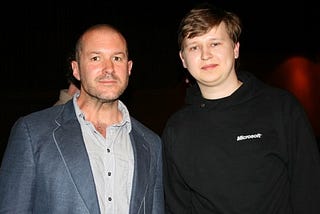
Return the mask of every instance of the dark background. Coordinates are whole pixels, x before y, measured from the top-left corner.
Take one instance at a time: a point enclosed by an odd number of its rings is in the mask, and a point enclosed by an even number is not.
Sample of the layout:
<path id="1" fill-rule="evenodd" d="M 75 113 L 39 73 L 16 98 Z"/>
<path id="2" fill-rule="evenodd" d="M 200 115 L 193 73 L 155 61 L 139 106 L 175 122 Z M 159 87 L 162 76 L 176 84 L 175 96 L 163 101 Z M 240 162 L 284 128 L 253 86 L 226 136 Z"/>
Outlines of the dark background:
<path id="1" fill-rule="evenodd" d="M 1 43 L 1 95 L 2 99 L 1 120 L 1 153 L 4 150 L 11 126 L 18 117 L 50 106 L 58 99 L 60 89 L 68 87 L 65 75 L 68 69 L 67 58 L 71 53 L 78 35 L 88 26 L 99 23 L 110 23 L 120 28 L 128 40 L 130 54 L 134 64 L 129 87 L 124 98 L 132 115 L 160 134 L 166 120 L 170 114 L 182 105 L 185 87 L 184 80 L 187 73 L 182 67 L 178 57 L 177 36 L 176 32 L 180 19 L 190 8 L 201 1 L 190 0 L 176 1 L 132 1 L 128 3 L 124 1 L 95 1 L 61 2 L 57 1 L 27 2 L 18 3 L 14 1 L 1 5 L 1 31 L 0 35 Z M 278 1 L 226 1 L 210 1 L 237 13 L 243 21 L 243 32 L 240 44 L 240 68 L 252 72 L 266 82 L 292 91 L 300 100 L 306 109 L 316 133 L 319 137 L 320 117 L 318 111 L 320 107 L 319 98 L 320 71 L 319 60 L 320 56 L 319 33 L 320 22 L 319 8 L 314 1 L 305 1 L 286 2 Z"/>

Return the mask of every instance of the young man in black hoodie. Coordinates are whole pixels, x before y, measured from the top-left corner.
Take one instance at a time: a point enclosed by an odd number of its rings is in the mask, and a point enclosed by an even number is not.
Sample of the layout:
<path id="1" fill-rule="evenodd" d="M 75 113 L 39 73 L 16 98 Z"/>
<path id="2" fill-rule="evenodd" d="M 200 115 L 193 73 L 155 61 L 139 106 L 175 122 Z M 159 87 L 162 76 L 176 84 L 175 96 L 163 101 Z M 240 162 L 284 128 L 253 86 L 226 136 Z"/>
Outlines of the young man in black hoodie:
<path id="1" fill-rule="evenodd" d="M 178 42 L 181 49 L 179 53 L 183 65 L 195 79 L 196 83 L 187 90 L 186 106 L 171 116 L 166 125 L 162 136 L 164 147 L 164 172 L 166 208 L 167 213 L 186 214 L 190 213 L 213 214 L 276 214 L 320 214 L 320 159 L 316 141 L 312 128 L 302 107 L 295 97 L 287 91 L 269 86 L 260 81 L 248 72 L 236 72 L 236 60 L 239 56 L 241 25 L 239 18 L 236 14 L 208 5 L 192 9 L 182 20 L 179 27 Z"/>

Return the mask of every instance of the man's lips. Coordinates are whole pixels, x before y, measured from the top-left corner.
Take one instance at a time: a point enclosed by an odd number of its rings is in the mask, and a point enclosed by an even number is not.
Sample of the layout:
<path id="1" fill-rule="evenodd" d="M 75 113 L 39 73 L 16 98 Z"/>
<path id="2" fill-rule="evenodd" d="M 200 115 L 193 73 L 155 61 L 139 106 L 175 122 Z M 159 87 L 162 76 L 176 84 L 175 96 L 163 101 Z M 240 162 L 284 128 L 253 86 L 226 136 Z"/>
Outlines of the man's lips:
<path id="1" fill-rule="evenodd" d="M 217 67 L 219 65 L 215 64 L 211 64 L 203 66 L 202 65 L 201 69 L 206 70 L 213 69 Z"/>

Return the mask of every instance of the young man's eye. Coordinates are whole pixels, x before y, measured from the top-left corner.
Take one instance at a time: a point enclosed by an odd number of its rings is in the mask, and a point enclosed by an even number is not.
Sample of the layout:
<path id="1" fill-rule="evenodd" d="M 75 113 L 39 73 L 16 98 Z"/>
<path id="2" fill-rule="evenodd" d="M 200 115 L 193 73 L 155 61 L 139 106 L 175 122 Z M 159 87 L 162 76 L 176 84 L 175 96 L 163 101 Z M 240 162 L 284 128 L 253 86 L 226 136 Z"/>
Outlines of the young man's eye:
<path id="1" fill-rule="evenodd" d="M 221 43 L 215 42 L 210 45 L 214 47 L 219 45 Z"/>
<path id="2" fill-rule="evenodd" d="M 99 59 L 99 57 L 97 56 L 95 56 L 90 59 L 93 61 L 98 61 Z"/>
<path id="3" fill-rule="evenodd" d="M 198 47 L 196 46 L 192 46 L 188 49 L 191 51 L 194 51 L 198 49 Z"/>

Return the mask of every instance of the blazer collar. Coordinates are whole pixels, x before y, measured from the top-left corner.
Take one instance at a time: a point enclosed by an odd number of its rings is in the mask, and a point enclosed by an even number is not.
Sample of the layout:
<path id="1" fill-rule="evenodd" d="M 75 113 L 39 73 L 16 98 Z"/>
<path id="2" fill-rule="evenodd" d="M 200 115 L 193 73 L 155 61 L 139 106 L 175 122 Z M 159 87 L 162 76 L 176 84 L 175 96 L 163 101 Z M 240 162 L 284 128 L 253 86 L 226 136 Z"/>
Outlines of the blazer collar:
<path id="1" fill-rule="evenodd" d="M 149 146 L 143 137 L 143 133 L 138 133 L 135 129 L 135 125 L 133 120 L 132 123 L 132 131 L 130 134 L 131 141 L 132 143 L 135 161 L 134 167 L 135 167 L 134 171 L 133 180 L 132 192 L 130 206 L 130 213 L 139 213 L 139 211 L 143 205 L 145 200 L 145 195 L 148 190 L 149 183 L 148 182 L 150 179 L 150 154 L 151 154 Z"/>
<path id="2" fill-rule="evenodd" d="M 92 172 L 90 166 L 89 158 L 87 154 L 81 131 L 81 128 L 76 116 L 73 105 L 72 99 L 65 104 L 61 113 L 57 118 L 56 121 L 59 126 L 54 133 L 55 139 L 62 158 L 65 163 L 67 169 L 70 174 L 70 179 L 73 181 L 76 188 L 83 199 L 90 213 L 100 213 L 100 211 Z"/>
<path id="3" fill-rule="evenodd" d="M 90 213 L 100 213 L 99 205 L 95 187 L 93 175 L 91 170 L 89 158 L 84 143 L 80 125 L 77 119 L 72 100 L 70 100 L 65 104 L 61 113 L 57 118 L 56 121 L 59 126 L 54 133 L 58 148 L 61 152 L 62 159 L 64 160 L 66 167 L 70 174 L 70 176 L 84 201 Z M 132 122 L 132 129 L 130 134 L 134 155 L 134 170 L 132 191 L 130 205 L 130 213 L 138 213 L 145 201 L 145 194 L 148 190 L 150 173 L 150 148 L 143 136 L 143 134 L 136 130 L 134 122 Z"/>

